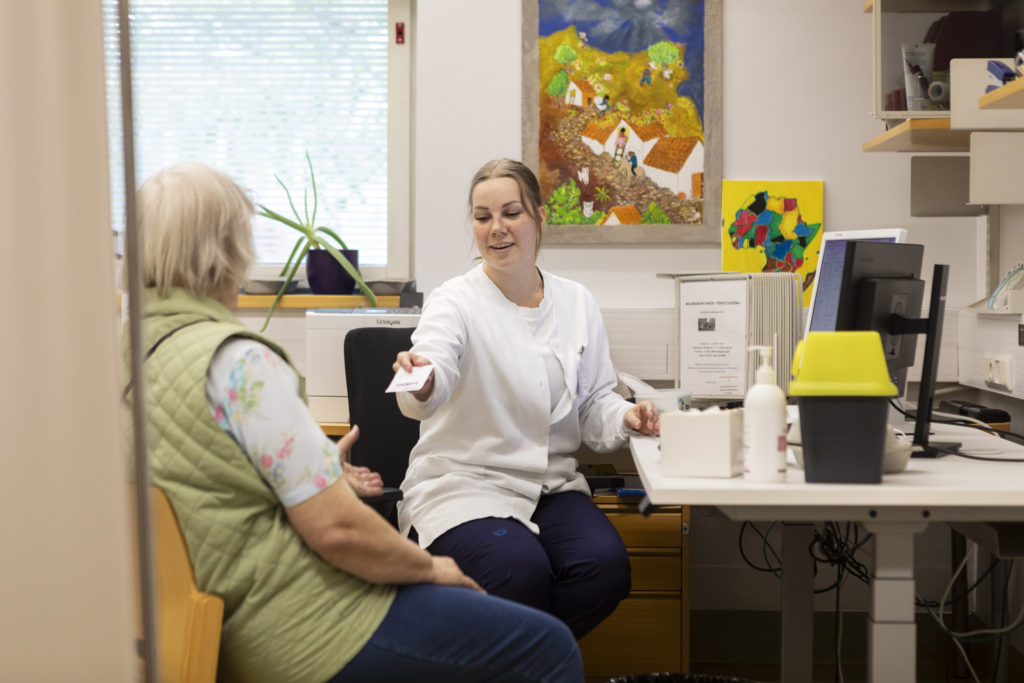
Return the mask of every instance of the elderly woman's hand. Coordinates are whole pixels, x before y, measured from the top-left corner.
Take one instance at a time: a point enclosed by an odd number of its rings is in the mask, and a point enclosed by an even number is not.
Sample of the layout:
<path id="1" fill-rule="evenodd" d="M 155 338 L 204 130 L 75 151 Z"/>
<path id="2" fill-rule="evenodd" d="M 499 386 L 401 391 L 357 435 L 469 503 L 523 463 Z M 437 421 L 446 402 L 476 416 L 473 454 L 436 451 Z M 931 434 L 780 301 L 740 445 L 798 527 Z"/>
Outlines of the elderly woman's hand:
<path id="1" fill-rule="evenodd" d="M 475 580 L 464 574 L 452 558 L 445 556 L 431 556 L 432 564 L 432 578 L 431 583 L 439 585 L 446 585 L 464 587 L 482 593 L 487 593 Z"/>
<path id="2" fill-rule="evenodd" d="M 431 365 L 430 360 L 425 357 L 405 351 L 402 351 L 397 354 L 396 360 L 393 364 L 393 369 L 396 373 L 400 368 L 411 373 L 413 366 L 424 366 Z M 431 372 L 423 386 L 418 391 L 410 392 L 419 402 L 425 402 L 430 396 L 434 387 L 433 372 Z"/>
<path id="3" fill-rule="evenodd" d="M 646 435 L 660 435 L 660 427 L 658 413 L 653 404 L 649 401 L 641 401 L 626 412 L 624 419 L 625 424 L 628 428 Z"/>
<path id="4" fill-rule="evenodd" d="M 359 497 L 367 497 L 379 495 L 383 492 L 382 476 L 366 467 L 353 465 L 349 460 L 351 447 L 358 438 L 359 432 L 358 426 L 353 425 L 349 432 L 338 443 L 339 453 L 343 474 L 349 485 Z"/>
<path id="5" fill-rule="evenodd" d="M 383 491 L 383 482 L 380 474 L 371 470 L 367 467 L 355 466 L 348 462 L 343 462 L 342 465 L 344 475 L 348 483 L 359 497 L 368 497 L 380 495 Z"/>

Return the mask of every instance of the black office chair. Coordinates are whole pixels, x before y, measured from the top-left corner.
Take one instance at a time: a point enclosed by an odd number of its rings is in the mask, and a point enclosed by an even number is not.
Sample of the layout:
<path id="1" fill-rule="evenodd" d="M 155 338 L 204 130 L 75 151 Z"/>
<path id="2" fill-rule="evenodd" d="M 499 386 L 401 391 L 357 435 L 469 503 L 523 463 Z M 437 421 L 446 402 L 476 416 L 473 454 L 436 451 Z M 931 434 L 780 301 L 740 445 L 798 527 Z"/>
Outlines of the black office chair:
<path id="1" fill-rule="evenodd" d="M 413 328 L 366 327 L 349 330 L 344 341 L 344 353 L 350 424 L 359 426 L 360 435 L 351 452 L 351 462 L 358 466 L 365 466 L 381 474 L 385 490 L 382 496 L 364 499 L 397 527 L 396 502 L 402 499 L 402 491 L 398 488 L 404 479 L 409 460 L 409 454 L 419 437 L 419 422 L 406 417 L 399 410 L 395 394 L 384 392 L 394 375 L 392 365 L 398 352 L 410 348 Z"/>
<path id="2" fill-rule="evenodd" d="M 343 341 L 350 424 L 359 425 L 360 435 L 351 452 L 350 459 L 353 464 L 367 467 L 381 474 L 385 490 L 381 497 L 363 498 L 397 527 L 396 502 L 402 499 L 402 491 L 398 488 L 404 479 L 411 451 L 419 438 L 419 421 L 405 417 L 398 408 L 395 394 L 384 392 L 394 375 L 392 366 L 399 351 L 411 349 L 412 327 L 366 327 L 350 330 Z M 623 476 L 610 476 L 583 471 L 592 490 L 624 487 Z M 654 509 L 642 507 L 647 515 Z"/>

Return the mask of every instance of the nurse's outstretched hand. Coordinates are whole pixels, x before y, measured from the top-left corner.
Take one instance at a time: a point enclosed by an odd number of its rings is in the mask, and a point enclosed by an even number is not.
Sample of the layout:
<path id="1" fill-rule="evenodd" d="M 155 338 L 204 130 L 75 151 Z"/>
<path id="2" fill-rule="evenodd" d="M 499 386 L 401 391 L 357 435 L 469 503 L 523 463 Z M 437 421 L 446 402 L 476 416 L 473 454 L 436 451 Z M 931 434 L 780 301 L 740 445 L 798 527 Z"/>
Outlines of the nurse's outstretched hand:
<path id="1" fill-rule="evenodd" d="M 430 360 L 425 357 L 405 351 L 402 351 L 397 354 L 396 360 L 393 364 L 393 370 L 397 373 L 401 368 L 410 373 L 413 367 L 426 366 L 431 364 Z M 431 372 L 423 386 L 418 391 L 410 392 L 419 402 L 424 402 L 431 396 L 434 386 L 434 382 L 433 373 Z"/>
<path id="2" fill-rule="evenodd" d="M 627 427 L 642 434 L 656 436 L 660 435 L 660 428 L 657 410 L 651 402 L 647 401 L 641 401 L 626 412 L 624 420 Z"/>

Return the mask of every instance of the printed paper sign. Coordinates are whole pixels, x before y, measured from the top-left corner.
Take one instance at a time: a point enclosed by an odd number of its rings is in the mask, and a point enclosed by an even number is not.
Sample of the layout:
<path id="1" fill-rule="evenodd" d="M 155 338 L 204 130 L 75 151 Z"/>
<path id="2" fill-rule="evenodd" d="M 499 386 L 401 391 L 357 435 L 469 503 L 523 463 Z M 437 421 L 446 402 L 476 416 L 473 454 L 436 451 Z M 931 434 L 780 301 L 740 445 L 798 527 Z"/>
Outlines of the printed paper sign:
<path id="1" fill-rule="evenodd" d="M 746 365 L 748 282 L 744 279 L 729 280 L 682 281 L 679 289 L 680 359 L 681 386 L 690 391 L 693 396 L 710 397 L 742 398 L 746 390 Z"/>

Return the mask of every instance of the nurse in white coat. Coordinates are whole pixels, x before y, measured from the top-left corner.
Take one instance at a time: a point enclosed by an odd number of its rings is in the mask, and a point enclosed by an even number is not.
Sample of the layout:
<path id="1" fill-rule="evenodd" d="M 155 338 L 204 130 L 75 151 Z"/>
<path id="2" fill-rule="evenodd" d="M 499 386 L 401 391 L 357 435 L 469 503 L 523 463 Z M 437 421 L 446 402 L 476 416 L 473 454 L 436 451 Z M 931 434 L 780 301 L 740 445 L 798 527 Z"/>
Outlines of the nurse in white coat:
<path id="1" fill-rule="evenodd" d="M 428 296 L 410 351 L 398 354 L 394 367 L 432 366 L 429 380 L 420 390 L 397 395 L 402 413 L 421 422 L 420 439 L 411 454 L 399 510 L 399 527 L 432 553 L 454 557 L 460 568 L 490 593 L 549 611 L 564 620 L 579 639 L 609 615 L 630 590 L 630 568 L 626 551 L 615 529 L 592 502 L 589 489 L 572 455 L 583 443 L 599 453 L 623 448 L 630 433 L 658 434 L 657 412 L 649 402 L 632 405 L 613 391 L 617 382 L 599 309 L 584 286 L 541 270 L 536 264 L 546 214 L 535 175 L 521 162 L 504 159 L 488 162 L 474 177 L 470 190 L 473 233 L 482 263 L 465 274 L 445 282 Z"/>

